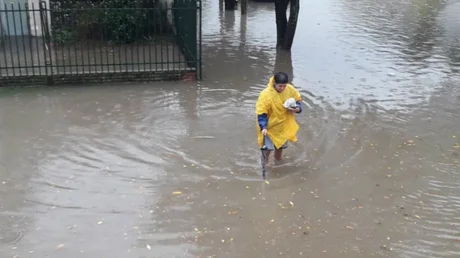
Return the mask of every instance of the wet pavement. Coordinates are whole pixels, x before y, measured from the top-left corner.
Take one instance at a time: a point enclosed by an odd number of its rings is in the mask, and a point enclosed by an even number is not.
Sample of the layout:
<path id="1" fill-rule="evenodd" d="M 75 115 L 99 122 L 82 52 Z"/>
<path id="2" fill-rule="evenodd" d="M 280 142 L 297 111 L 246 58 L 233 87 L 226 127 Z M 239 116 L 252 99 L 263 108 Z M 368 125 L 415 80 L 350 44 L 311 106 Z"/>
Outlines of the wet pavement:
<path id="1" fill-rule="evenodd" d="M 272 4 L 250 3 L 247 18 L 241 18 L 239 11 L 219 13 L 217 3 L 205 1 L 203 9 L 204 21 L 204 80 L 200 82 L 150 83 L 138 85 L 115 84 L 56 88 L 1 89 L 0 109 L 0 257 L 322 257 L 460 257 L 460 164 L 460 88 L 460 44 L 460 1 L 351 1 L 327 0 L 303 2 L 292 55 L 275 52 L 275 24 Z M 290 145 L 281 164 L 269 166 L 267 182 L 261 180 L 260 154 L 256 144 L 254 105 L 258 95 L 275 69 L 284 70 L 293 75 L 293 82 L 304 98 L 305 111 L 297 117 L 300 124 L 299 143 Z"/>

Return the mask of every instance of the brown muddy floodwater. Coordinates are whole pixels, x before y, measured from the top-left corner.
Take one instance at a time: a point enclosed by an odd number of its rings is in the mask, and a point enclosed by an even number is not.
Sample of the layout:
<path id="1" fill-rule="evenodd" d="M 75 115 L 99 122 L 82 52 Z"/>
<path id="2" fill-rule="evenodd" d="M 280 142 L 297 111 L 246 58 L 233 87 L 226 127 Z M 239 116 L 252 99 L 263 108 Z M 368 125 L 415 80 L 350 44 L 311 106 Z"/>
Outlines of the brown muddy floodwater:
<path id="1" fill-rule="evenodd" d="M 204 80 L 198 84 L 190 82 L 78 86 L 53 88 L 2 89 L 0 100 L 0 257 L 60 257 L 131 258 L 164 257 L 405 257 L 460 257 L 460 17 L 460 1 L 409 0 L 405 1 L 333 0 L 303 2 L 292 57 L 284 53 L 276 55 L 273 3 L 250 3 L 248 16 L 241 18 L 239 11 L 219 13 L 218 1 L 206 0 L 204 4 Z M 305 111 L 297 117 L 301 125 L 298 144 L 291 144 L 282 163 L 270 165 L 267 183 L 261 180 L 260 154 L 256 144 L 254 105 L 259 92 L 264 88 L 275 67 L 294 75 L 293 81 L 304 97 Z"/>

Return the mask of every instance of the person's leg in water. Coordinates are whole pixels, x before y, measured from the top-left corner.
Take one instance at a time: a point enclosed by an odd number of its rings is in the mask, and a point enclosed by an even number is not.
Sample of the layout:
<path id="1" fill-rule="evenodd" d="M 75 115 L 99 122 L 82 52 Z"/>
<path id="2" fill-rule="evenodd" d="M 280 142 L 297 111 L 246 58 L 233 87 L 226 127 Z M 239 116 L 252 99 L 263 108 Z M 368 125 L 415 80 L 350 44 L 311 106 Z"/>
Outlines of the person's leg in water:
<path id="1" fill-rule="evenodd" d="M 274 154 L 274 156 L 275 160 L 280 161 L 282 158 L 282 149 L 275 149 Z"/>
<path id="2" fill-rule="evenodd" d="M 275 160 L 277 161 L 281 161 L 282 159 L 282 154 L 283 150 L 287 148 L 287 143 L 283 144 L 279 149 L 275 149 L 274 154 Z"/>
<path id="3" fill-rule="evenodd" d="M 275 147 L 270 138 L 271 137 L 266 136 L 265 139 L 265 144 L 267 148 L 268 149 L 264 152 L 265 154 L 265 158 L 266 164 L 269 164 L 269 156 L 272 150 L 273 151 L 274 149 L 274 156 L 276 161 L 280 161 L 282 158 L 282 151 L 287 148 L 287 143 L 283 144 L 279 149 Z"/>

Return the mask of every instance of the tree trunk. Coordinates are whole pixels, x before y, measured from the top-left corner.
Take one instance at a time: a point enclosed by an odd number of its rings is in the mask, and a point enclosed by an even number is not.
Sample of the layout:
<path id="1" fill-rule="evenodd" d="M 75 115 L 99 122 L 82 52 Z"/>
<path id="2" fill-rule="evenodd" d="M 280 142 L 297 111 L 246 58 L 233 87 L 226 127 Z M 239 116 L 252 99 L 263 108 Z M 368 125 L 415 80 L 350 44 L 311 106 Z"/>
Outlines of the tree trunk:
<path id="1" fill-rule="evenodd" d="M 283 49 L 288 50 L 290 50 L 292 46 L 296 30 L 297 23 L 298 19 L 298 16 L 300 8 L 300 4 L 299 0 L 290 0 L 290 10 L 289 21 L 288 21 L 286 30 L 285 39 L 283 47 Z"/>
<path id="2" fill-rule="evenodd" d="M 297 25 L 298 15 L 300 9 L 300 5 L 299 0 L 275 0 L 276 23 L 277 25 L 277 47 L 286 50 L 290 50 L 292 46 L 294 38 Z M 286 16 L 287 7 L 290 2 L 290 9 L 289 22 Z"/>
<path id="3" fill-rule="evenodd" d="M 247 12 L 247 4 L 248 0 L 240 0 L 241 10 L 241 14 L 246 14 Z"/>
<path id="4" fill-rule="evenodd" d="M 284 38 L 286 33 L 287 21 L 286 11 L 289 0 L 275 0 L 275 14 L 276 18 L 277 34 L 277 47 L 282 47 L 282 46 L 284 42 Z"/>
<path id="5" fill-rule="evenodd" d="M 225 10 L 236 10 L 236 0 L 225 0 Z"/>

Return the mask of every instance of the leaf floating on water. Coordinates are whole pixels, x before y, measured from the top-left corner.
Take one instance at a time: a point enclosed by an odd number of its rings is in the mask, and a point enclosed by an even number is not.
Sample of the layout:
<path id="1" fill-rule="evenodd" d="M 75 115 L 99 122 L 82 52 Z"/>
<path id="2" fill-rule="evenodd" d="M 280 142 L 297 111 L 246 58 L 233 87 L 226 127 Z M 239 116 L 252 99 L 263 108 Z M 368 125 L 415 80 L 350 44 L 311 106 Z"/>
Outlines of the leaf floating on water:
<path id="1" fill-rule="evenodd" d="M 151 246 L 147 244 L 146 247 L 147 249 L 151 250 Z"/>
<path id="2" fill-rule="evenodd" d="M 270 184 L 269 181 L 266 180 L 265 182 L 266 184 Z"/>
<path id="3" fill-rule="evenodd" d="M 180 191 L 175 191 L 171 194 L 175 195 L 179 195 L 183 193 Z"/>

